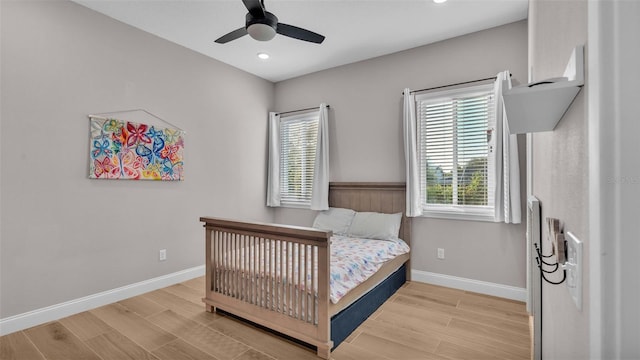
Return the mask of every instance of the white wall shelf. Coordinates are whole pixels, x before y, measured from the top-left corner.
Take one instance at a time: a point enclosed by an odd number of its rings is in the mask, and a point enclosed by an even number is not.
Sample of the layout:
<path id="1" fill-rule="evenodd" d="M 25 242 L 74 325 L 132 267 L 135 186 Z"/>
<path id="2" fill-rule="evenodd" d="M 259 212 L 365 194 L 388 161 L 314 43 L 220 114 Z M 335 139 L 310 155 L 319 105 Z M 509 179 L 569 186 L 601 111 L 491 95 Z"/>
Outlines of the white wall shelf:
<path id="1" fill-rule="evenodd" d="M 563 116 L 584 84 L 584 48 L 581 44 L 575 48 L 565 70 L 563 77 L 544 80 L 508 89 L 507 81 L 503 82 L 503 97 L 510 133 L 515 134 L 546 131 L 552 131 Z"/>

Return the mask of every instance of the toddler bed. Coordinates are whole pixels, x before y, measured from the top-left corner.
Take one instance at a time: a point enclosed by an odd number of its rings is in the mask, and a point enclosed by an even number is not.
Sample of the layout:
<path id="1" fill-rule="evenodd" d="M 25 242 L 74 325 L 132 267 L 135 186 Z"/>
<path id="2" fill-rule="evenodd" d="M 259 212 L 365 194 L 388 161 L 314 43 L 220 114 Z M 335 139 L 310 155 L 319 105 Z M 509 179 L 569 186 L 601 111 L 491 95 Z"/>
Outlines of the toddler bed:
<path id="1" fill-rule="evenodd" d="M 202 217 L 206 231 L 206 285 L 204 301 L 208 311 L 213 312 L 217 308 L 316 347 L 318 356 L 328 359 L 332 348 L 336 346 L 372 313 L 408 279 L 409 267 L 410 223 L 402 214 L 405 208 L 405 183 L 331 183 L 329 197 L 331 211 L 319 214 L 312 228 L 248 222 Z M 351 260 L 361 258 L 360 268 Z M 399 223 L 399 229 L 387 224 Z"/>

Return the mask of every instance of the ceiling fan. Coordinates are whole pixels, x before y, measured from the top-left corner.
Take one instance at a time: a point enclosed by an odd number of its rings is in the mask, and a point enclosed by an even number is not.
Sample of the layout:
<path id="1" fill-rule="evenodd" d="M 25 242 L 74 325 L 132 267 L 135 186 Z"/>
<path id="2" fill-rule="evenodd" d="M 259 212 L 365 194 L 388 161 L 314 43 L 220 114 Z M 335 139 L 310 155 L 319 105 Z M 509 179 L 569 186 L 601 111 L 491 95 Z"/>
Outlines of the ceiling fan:
<path id="1" fill-rule="evenodd" d="M 219 38 L 214 42 L 223 44 L 241 37 L 248 34 L 254 39 L 261 41 L 267 41 L 272 39 L 277 33 L 289 37 L 318 44 L 322 43 L 325 38 L 324 36 L 308 30 L 294 26 L 278 22 L 278 18 L 273 14 L 265 10 L 264 4 L 264 0 L 242 0 L 245 6 L 249 11 L 246 16 L 246 25 Z"/>

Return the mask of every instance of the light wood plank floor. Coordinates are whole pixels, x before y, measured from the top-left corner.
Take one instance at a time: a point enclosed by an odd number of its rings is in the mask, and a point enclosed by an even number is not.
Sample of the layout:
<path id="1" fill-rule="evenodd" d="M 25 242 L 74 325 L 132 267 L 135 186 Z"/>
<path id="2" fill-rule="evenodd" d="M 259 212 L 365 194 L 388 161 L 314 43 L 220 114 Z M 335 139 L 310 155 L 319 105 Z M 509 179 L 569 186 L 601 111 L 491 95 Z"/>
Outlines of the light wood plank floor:
<path id="1" fill-rule="evenodd" d="M 41 360 L 74 359 L 121 360 L 126 359 L 183 360 L 204 360 L 317 359 L 314 351 L 226 316 L 205 312 L 201 299 L 204 287 L 204 278 L 198 278 L 189 281 L 5 336 L 0 338 L 0 359 Z M 523 303 L 415 282 L 406 284 L 333 352 L 332 357 L 337 360 L 366 359 L 437 359 L 444 360 L 467 359 L 530 359 L 530 343 L 528 319 Z"/>

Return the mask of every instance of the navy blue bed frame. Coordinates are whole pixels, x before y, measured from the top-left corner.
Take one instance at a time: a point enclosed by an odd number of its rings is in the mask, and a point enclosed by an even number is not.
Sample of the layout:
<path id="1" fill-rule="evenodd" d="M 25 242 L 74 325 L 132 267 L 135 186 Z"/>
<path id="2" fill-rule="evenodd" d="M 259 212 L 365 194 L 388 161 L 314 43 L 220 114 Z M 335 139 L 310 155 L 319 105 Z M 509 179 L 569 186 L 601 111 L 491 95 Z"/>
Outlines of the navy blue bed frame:
<path id="1" fill-rule="evenodd" d="M 390 297 L 406 282 L 406 264 L 403 264 L 401 267 L 370 291 L 340 312 L 332 317 L 331 322 L 331 339 L 334 345 L 333 350 L 343 341 Z"/>

